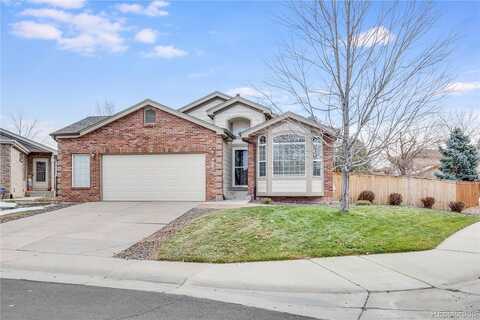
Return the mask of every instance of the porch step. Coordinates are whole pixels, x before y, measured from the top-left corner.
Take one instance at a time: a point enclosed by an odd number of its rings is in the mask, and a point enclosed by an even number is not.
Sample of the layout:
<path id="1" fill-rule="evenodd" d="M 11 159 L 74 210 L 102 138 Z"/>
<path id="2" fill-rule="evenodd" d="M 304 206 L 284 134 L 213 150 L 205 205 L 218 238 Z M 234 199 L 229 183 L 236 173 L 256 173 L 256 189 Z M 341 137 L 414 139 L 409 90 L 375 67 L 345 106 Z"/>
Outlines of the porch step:
<path id="1" fill-rule="evenodd" d="M 225 194 L 225 199 L 228 200 L 249 200 L 248 191 L 229 191 L 229 192 Z"/>
<path id="2" fill-rule="evenodd" d="M 49 199 L 54 197 L 54 195 L 52 191 L 27 191 L 26 193 L 26 197 L 36 197 L 47 198 Z"/>

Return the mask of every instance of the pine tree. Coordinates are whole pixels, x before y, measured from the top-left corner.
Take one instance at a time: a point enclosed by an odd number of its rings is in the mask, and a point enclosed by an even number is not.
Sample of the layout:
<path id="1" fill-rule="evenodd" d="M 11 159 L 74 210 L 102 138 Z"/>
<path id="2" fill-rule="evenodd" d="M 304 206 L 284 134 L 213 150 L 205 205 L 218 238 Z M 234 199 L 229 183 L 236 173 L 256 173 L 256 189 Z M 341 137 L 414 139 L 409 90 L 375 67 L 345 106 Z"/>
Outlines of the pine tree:
<path id="1" fill-rule="evenodd" d="M 440 147 L 439 150 L 442 156 L 440 163 L 440 172 L 434 174 L 439 178 L 451 180 L 474 181 L 480 178 L 477 172 L 477 167 L 480 160 L 478 152 L 474 145 L 470 141 L 470 139 L 461 129 L 457 128 L 451 131 L 447 144 L 445 148 Z"/>

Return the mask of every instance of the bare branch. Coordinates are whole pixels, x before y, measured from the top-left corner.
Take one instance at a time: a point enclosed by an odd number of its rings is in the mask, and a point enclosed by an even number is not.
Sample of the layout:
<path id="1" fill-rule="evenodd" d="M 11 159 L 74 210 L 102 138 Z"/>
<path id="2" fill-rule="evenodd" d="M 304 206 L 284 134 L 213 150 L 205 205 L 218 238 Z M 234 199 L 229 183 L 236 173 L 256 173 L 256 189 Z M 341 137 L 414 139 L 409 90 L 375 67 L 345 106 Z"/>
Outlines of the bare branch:
<path id="1" fill-rule="evenodd" d="M 106 100 L 102 103 L 97 102 L 96 105 L 95 111 L 95 115 L 102 116 L 109 116 L 114 114 L 116 109 L 115 105 L 110 101 L 108 100 Z"/>
<path id="2" fill-rule="evenodd" d="M 33 140 L 37 137 L 40 131 L 37 119 L 31 120 L 27 120 L 22 112 L 14 114 L 13 113 L 9 115 L 10 120 L 12 123 L 15 133 L 19 135 Z"/>

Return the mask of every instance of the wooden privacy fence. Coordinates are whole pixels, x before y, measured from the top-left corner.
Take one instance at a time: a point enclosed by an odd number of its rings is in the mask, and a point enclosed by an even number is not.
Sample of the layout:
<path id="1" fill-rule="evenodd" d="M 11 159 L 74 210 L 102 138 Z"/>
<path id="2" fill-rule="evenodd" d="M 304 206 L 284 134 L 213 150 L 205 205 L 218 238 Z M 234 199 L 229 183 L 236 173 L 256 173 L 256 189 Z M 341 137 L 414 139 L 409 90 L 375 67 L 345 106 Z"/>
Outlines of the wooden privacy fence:
<path id="1" fill-rule="evenodd" d="M 480 195 L 480 182 L 461 182 L 409 177 L 402 177 L 375 175 L 356 174 L 350 175 L 350 200 L 354 202 L 358 199 L 358 195 L 365 190 L 369 190 L 375 192 L 375 198 L 374 203 L 381 204 L 388 204 L 388 198 L 391 193 L 400 193 L 403 197 L 403 204 L 422 207 L 420 199 L 429 196 L 435 198 L 435 208 L 442 209 L 448 209 L 448 205 L 450 201 L 461 201 L 466 204 L 466 208 L 478 206 Z M 341 196 L 341 174 L 334 173 L 333 181 L 334 189 L 334 198 L 339 200 Z"/>

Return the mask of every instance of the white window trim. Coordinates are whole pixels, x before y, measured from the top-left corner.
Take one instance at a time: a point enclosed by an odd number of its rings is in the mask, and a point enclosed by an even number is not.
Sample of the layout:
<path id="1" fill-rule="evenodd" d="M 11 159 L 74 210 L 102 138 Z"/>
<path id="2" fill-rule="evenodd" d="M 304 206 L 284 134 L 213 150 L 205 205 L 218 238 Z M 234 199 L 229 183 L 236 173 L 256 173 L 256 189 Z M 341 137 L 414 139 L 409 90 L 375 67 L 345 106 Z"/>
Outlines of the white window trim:
<path id="1" fill-rule="evenodd" d="M 156 110 L 152 108 L 145 108 L 144 111 L 144 124 L 155 124 L 157 115 Z M 147 122 L 146 119 L 147 111 L 153 111 L 155 114 L 155 118 L 153 122 Z"/>
<path id="2" fill-rule="evenodd" d="M 247 185 L 236 185 L 235 182 L 235 167 L 236 169 L 235 162 L 235 151 L 238 150 L 243 150 L 247 151 L 247 165 L 246 163 L 247 173 L 248 171 L 248 147 L 233 147 L 232 150 L 232 187 L 241 188 L 248 187 L 248 182 Z M 248 172 L 247 174 L 247 181 L 248 179 Z"/>
<path id="3" fill-rule="evenodd" d="M 267 172 L 268 168 L 267 165 L 268 151 L 267 144 L 267 140 L 266 136 L 263 135 L 258 137 L 257 154 L 257 177 L 262 179 L 267 177 L 268 173 Z M 263 146 L 265 151 L 265 160 L 260 160 L 260 146 Z M 265 175 L 263 176 L 260 175 L 260 163 L 263 162 L 265 163 Z M 263 136 L 265 139 L 265 143 L 260 143 L 260 140 Z"/>
<path id="4" fill-rule="evenodd" d="M 91 186 L 91 161 L 90 154 L 86 153 L 75 153 L 71 155 L 71 161 L 72 167 L 71 176 L 71 180 L 72 188 L 90 188 Z M 75 169 L 75 163 L 74 159 L 76 155 L 80 155 L 87 156 L 89 161 L 88 184 L 88 186 L 81 186 L 75 185 L 75 178 L 74 180 L 75 173 L 74 175 Z"/>
<path id="5" fill-rule="evenodd" d="M 272 160 L 272 176 L 275 177 L 294 177 L 292 178 L 306 177 L 307 175 L 307 138 L 305 135 L 296 133 L 288 133 L 282 132 L 284 133 L 279 133 L 274 135 L 272 138 L 271 154 Z M 304 142 L 289 142 L 289 144 L 302 144 L 305 146 L 304 159 L 304 171 L 303 175 L 279 174 L 275 174 L 274 171 L 274 161 L 275 163 L 274 154 L 274 146 L 277 144 L 286 144 L 284 143 L 275 143 L 274 141 L 275 137 L 282 136 L 284 135 L 293 135 L 297 136 L 302 137 L 304 138 Z"/>
<path id="6" fill-rule="evenodd" d="M 312 177 L 315 178 L 322 178 L 323 180 L 324 172 L 324 152 L 323 141 L 322 137 L 318 136 L 313 136 L 311 141 L 312 145 Z M 314 153 L 315 145 L 320 145 L 320 151 L 321 149 L 320 155 L 320 159 L 314 159 L 313 157 Z M 314 166 L 315 162 L 320 162 L 320 175 L 314 175 Z M 320 138 L 320 142 L 315 142 L 315 143 L 312 141 L 316 138 Z"/>

